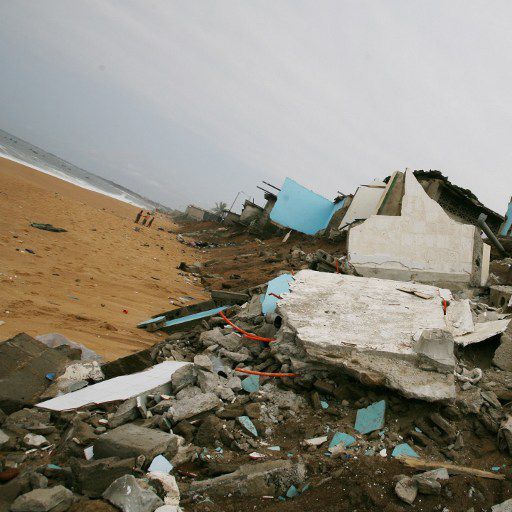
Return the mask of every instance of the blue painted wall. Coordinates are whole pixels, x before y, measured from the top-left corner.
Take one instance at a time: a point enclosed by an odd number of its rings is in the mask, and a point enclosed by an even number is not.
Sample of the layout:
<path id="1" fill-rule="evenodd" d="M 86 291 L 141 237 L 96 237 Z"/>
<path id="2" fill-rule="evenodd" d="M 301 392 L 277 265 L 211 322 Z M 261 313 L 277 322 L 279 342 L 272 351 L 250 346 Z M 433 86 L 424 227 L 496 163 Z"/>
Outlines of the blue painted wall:
<path id="1" fill-rule="evenodd" d="M 507 236 L 512 226 L 512 198 L 509 204 L 508 209 L 506 215 L 506 219 L 504 224 L 500 231 L 500 235 L 503 236 Z"/>
<path id="2" fill-rule="evenodd" d="M 278 193 L 277 200 L 270 214 L 271 220 L 281 225 L 312 236 L 322 229 L 326 228 L 333 214 L 343 206 L 345 199 L 336 204 L 321 196 L 307 189 L 290 178 L 286 178 L 280 192 Z"/>

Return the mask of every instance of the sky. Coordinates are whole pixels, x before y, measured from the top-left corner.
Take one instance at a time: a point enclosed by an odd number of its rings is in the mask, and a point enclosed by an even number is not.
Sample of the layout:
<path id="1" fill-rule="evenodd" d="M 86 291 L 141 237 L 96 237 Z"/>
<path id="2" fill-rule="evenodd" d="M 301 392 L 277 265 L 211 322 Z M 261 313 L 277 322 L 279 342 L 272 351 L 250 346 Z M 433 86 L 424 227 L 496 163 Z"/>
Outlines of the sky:
<path id="1" fill-rule="evenodd" d="M 338 191 L 352 194 L 358 186 L 406 168 L 441 170 L 453 183 L 472 190 L 487 206 L 503 214 L 512 193 L 512 31 L 510 27 L 512 5 L 509 1 L 329 0 L 193 0 L 43 0 L 0 0 L 0 127 L 72 163 L 169 206 L 181 209 L 191 202 L 207 208 L 222 200 L 230 205 L 239 191 L 238 207 L 249 196 L 264 205 L 263 193 L 255 187 L 263 180 L 280 187 L 286 175 L 332 200 Z"/>

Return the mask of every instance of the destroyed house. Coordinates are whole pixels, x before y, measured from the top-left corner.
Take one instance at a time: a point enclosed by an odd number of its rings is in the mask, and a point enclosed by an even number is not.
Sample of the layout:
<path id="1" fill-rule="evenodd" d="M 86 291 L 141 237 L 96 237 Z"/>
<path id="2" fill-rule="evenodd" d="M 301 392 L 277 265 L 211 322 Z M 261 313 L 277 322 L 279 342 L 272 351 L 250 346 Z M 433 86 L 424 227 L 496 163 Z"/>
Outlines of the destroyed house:
<path id="1" fill-rule="evenodd" d="M 218 215 L 200 207 L 193 205 L 188 205 L 185 211 L 186 216 L 198 221 L 220 221 L 221 217 Z"/>

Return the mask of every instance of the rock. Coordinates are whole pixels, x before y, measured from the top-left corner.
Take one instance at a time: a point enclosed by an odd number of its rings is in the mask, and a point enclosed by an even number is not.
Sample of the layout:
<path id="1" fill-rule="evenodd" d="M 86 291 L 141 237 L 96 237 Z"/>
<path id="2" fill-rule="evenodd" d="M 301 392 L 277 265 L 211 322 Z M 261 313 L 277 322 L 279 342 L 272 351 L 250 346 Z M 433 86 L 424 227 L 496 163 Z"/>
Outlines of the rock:
<path id="1" fill-rule="evenodd" d="M 211 410 L 221 405 L 222 403 L 216 395 L 212 393 L 205 393 L 194 397 L 194 400 L 185 400 L 177 401 L 170 409 L 167 414 L 171 418 L 173 422 L 178 422 L 182 420 L 191 418 L 200 414 Z"/>
<path id="2" fill-rule="evenodd" d="M 422 494 L 429 494 L 436 495 L 441 493 L 441 485 L 438 481 L 434 479 L 426 478 L 420 476 L 416 476 L 412 478 L 417 482 L 418 492 Z"/>
<path id="3" fill-rule="evenodd" d="M 222 429 L 222 421 L 213 415 L 209 415 L 201 424 L 198 429 L 195 436 L 195 444 L 198 446 L 216 447 L 220 438 L 220 433 Z"/>
<path id="4" fill-rule="evenodd" d="M 103 493 L 103 498 L 124 512 L 152 512 L 158 507 L 163 505 L 163 501 L 151 490 L 143 488 L 137 479 L 131 475 L 124 475 L 113 482 Z"/>
<path id="5" fill-rule="evenodd" d="M 30 434 L 25 435 L 23 439 L 24 444 L 28 446 L 28 447 L 37 448 L 50 444 L 46 438 L 45 437 L 41 435 L 34 434 L 28 433 Z"/>
<path id="6" fill-rule="evenodd" d="M 235 376 L 228 378 L 228 379 L 225 384 L 225 386 L 231 389 L 235 392 L 237 392 L 241 391 L 242 387 L 242 382 L 240 378 L 236 376 Z"/>
<path id="7" fill-rule="evenodd" d="M 223 496 L 232 493 L 239 496 L 258 497 L 266 495 L 274 495 L 286 492 L 291 485 L 299 485 L 304 481 L 306 474 L 304 463 L 290 460 L 273 460 L 260 463 L 242 465 L 236 471 L 210 479 L 201 481 L 195 480 L 190 483 L 190 492 L 206 492 L 210 495 Z"/>
<path id="8" fill-rule="evenodd" d="M 171 379 L 171 383 L 172 389 L 175 394 L 187 386 L 194 385 L 196 381 L 196 371 L 194 365 L 189 364 L 177 370 L 172 374 Z"/>
<path id="9" fill-rule="evenodd" d="M 20 432 L 24 430 L 44 435 L 54 432 L 55 428 L 50 425 L 50 412 L 33 409 L 26 408 L 13 413 L 6 418 L 3 426 L 4 428 L 13 432 Z"/>
<path id="10" fill-rule="evenodd" d="M 127 424 L 119 427 L 99 436 L 94 443 L 94 453 L 96 458 L 117 457 L 124 459 L 144 455 L 147 460 L 151 460 L 157 455 L 164 453 L 170 453 L 171 458 L 177 451 L 179 442 L 182 438 L 173 434 L 166 433 L 160 430 L 156 430 L 137 426 L 133 424 Z"/>
<path id="11" fill-rule="evenodd" d="M 491 507 L 491 512 L 512 512 L 512 499 L 508 499 L 500 504 L 497 504 Z"/>
<path id="12" fill-rule="evenodd" d="M 395 486 L 395 492 L 400 499 L 408 504 L 412 504 L 416 498 L 418 491 L 417 482 L 409 477 L 405 477 L 398 481 Z"/>
<path id="13" fill-rule="evenodd" d="M 209 331 L 205 331 L 201 333 L 199 337 L 199 341 L 204 347 L 208 347 L 212 345 L 219 345 L 219 343 L 224 337 L 224 333 L 220 327 L 217 327 Z"/>
<path id="14" fill-rule="evenodd" d="M 446 468 L 437 468 L 439 469 L 430 470 L 414 476 L 414 478 L 422 478 L 436 480 L 448 480 L 449 478 L 449 474 Z"/>
<path id="15" fill-rule="evenodd" d="M 130 474 L 135 466 L 136 462 L 135 458 L 121 459 L 117 457 L 110 457 L 97 460 L 87 460 L 72 458 L 70 464 L 76 487 L 80 493 L 92 498 L 99 498 L 108 486 L 118 478 L 126 474 Z"/>
<path id="16" fill-rule="evenodd" d="M 211 359 L 207 355 L 203 354 L 199 354 L 194 357 L 194 364 L 199 368 L 211 372 L 213 371 L 213 365 Z"/>
<path id="17" fill-rule="evenodd" d="M 147 478 L 149 479 L 149 483 L 155 488 L 158 495 L 163 496 L 164 504 L 178 506 L 180 501 L 180 492 L 174 476 L 158 471 L 154 471 L 147 474 Z"/>
<path id="18" fill-rule="evenodd" d="M 29 479 L 32 489 L 43 489 L 48 487 L 48 478 L 42 474 L 37 472 L 34 472 L 30 474 Z"/>
<path id="19" fill-rule="evenodd" d="M 59 510 L 65 511 L 70 507 L 73 501 L 73 492 L 61 485 L 50 488 L 36 489 L 20 496 L 14 501 L 10 508 L 10 512 L 46 512 L 59 506 Z"/>
<path id="20" fill-rule="evenodd" d="M 245 413 L 249 418 L 253 419 L 257 419 L 260 417 L 261 413 L 261 404 L 256 402 L 252 402 L 245 405 Z"/>
<path id="21" fill-rule="evenodd" d="M 178 400 L 191 399 L 196 396 L 202 394 L 203 391 L 198 387 L 196 386 L 189 386 L 179 391 L 176 395 L 176 399 Z M 167 401 L 165 402 L 169 402 L 166 410 L 161 412 L 166 412 L 170 406 L 175 402 L 173 401 Z"/>
<path id="22" fill-rule="evenodd" d="M 138 418 L 139 415 L 137 405 L 136 397 L 124 401 L 117 409 L 113 416 L 109 421 L 109 426 L 113 429 L 118 427 L 126 423 L 133 421 Z"/>
<path id="23" fill-rule="evenodd" d="M 501 341 L 500 345 L 494 353 L 493 364 L 503 370 L 512 371 L 512 322 L 511 322 L 505 332 L 502 334 L 500 339 Z"/>
<path id="24" fill-rule="evenodd" d="M 1 448 L 9 442 L 10 438 L 4 431 L 0 429 L 0 448 Z"/>

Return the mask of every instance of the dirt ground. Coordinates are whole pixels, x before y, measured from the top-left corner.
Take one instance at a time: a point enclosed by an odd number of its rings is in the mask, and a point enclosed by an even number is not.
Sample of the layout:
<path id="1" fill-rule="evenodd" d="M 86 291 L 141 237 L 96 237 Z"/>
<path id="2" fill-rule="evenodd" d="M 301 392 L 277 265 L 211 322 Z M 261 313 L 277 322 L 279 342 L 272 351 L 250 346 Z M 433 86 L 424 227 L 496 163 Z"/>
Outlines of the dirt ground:
<path id="1" fill-rule="evenodd" d="M 160 225 L 170 230 L 174 225 L 166 218 L 157 218 L 150 229 L 141 227 L 139 232 L 134 231 L 134 218 L 138 208 L 106 196 L 87 190 L 6 159 L 0 159 L 0 319 L 0 340 L 4 340 L 20 332 L 36 335 L 57 332 L 96 351 L 107 359 L 113 359 L 147 347 L 160 340 L 160 335 L 136 329 L 136 324 L 159 311 L 172 309 L 171 299 L 177 305 L 186 304 L 179 297 L 198 299 L 207 298 L 200 283 L 181 274 L 176 268 L 180 261 L 194 258 L 194 250 L 178 243 L 175 237 L 164 231 L 156 230 Z M 47 223 L 67 229 L 66 233 L 54 233 L 30 227 L 30 222 Z"/>

